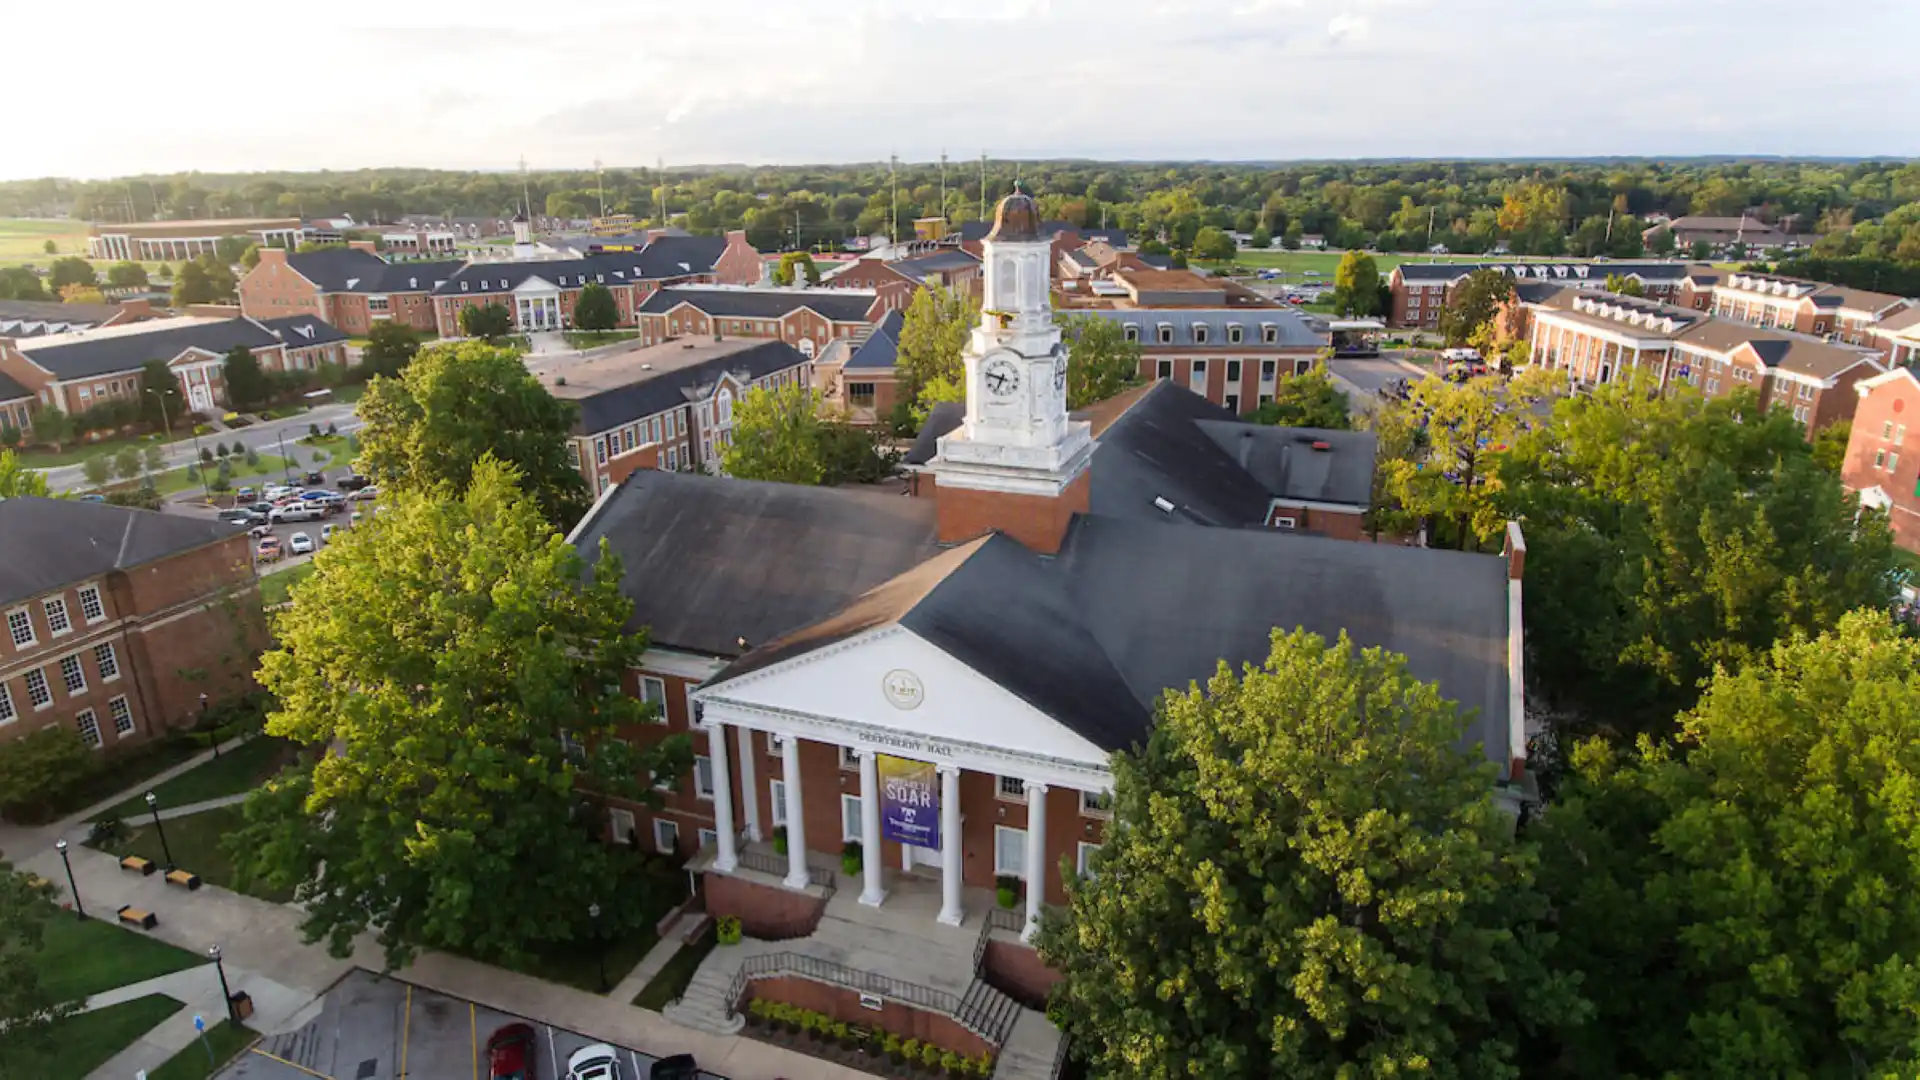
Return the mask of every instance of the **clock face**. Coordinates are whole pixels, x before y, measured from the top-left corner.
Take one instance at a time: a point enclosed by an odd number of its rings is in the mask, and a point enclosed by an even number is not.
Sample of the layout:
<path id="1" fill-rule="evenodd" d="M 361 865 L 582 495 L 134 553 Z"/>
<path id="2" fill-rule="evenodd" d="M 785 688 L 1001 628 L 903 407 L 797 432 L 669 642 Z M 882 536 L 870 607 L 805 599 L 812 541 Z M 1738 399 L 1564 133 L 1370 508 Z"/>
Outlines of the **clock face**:
<path id="1" fill-rule="evenodd" d="M 1011 396 L 1019 390 L 1020 380 L 1019 368 L 1011 362 L 1003 358 L 990 361 L 984 368 L 982 375 L 983 382 L 988 392 L 994 397 L 1005 398 Z"/>

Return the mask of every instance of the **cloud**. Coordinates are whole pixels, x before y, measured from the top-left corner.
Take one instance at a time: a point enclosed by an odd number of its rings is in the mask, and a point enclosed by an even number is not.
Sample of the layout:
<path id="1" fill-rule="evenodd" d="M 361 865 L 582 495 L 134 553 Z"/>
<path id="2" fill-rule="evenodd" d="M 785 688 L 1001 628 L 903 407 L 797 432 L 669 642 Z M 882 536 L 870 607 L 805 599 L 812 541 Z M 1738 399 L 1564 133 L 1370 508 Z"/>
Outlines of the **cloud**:
<path id="1" fill-rule="evenodd" d="M 1349 13 L 1342 13 L 1331 18 L 1327 25 L 1327 36 L 1337 42 L 1354 42 L 1367 39 L 1370 28 L 1370 20 L 1365 16 Z"/>

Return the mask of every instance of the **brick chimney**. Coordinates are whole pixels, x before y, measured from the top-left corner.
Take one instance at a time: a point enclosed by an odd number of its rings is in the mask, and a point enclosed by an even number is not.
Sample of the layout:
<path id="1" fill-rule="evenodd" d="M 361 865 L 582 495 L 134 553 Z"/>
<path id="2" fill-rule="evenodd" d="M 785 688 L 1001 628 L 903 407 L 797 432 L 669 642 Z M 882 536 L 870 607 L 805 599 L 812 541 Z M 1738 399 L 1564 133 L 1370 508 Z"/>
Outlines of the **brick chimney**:
<path id="1" fill-rule="evenodd" d="M 283 248 L 262 246 L 258 249 L 259 261 L 261 265 L 275 264 L 282 265 L 286 264 L 288 256 L 287 250 Z"/>

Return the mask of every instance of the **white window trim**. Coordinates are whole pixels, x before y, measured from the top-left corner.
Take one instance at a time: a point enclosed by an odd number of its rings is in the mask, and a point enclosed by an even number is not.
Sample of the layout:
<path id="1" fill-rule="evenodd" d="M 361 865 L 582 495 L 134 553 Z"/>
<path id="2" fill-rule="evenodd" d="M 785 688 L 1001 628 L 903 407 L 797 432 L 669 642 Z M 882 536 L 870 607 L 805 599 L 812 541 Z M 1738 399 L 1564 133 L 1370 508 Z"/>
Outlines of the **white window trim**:
<path id="1" fill-rule="evenodd" d="M 862 795 L 842 794 L 840 798 L 841 803 L 842 835 L 843 842 L 859 842 L 865 844 L 861 834 L 862 816 Z"/>
<path id="2" fill-rule="evenodd" d="M 63 686 L 67 690 L 70 697 L 76 697 L 84 695 L 88 689 L 84 664 L 79 653 L 73 653 L 62 657 L 56 662 L 60 670 Z M 68 660 L 73 661 L 74 668 L 78 675 L 79 685 L 76 689 L 69 680 L 66 670 L 66 664 Z"/>
<path id="3" fill-rule="evenodd" d="M 100 680 L 102 684 L 112 683 L 119 679 L 121 673 L 116 650 L 113 643 L 110 641 L 97 644 L 94 648 L 96 663 L 96 668 L 100 673 Z M 107 674 L 107 664 L 102 662 L 103 655 L 111 662 L 112 674 Z"/>
<path id="4" fill-rule="evenodd" d="M 126 695 L 120 695 L 111 699 L 108 703 L 109 719 L 113 722 L 117 738 L 124 738 L 133 734 L 138 727 L 134 722 L 130 703 Z M 126 718 L 126 727 L 124 731 L 120 729 L 119 718 L 116 714 L 116 706 L 119 711 L 124 711 Z"/>
<path id="5" fill-rule="evenodd" d="M 769 788 L 772 812 L 771 818 L 772 826 L 778 828 L 787 826 L 787 810 L 785 794 L 785 784 L 783 780 L 777 778 L 769 781 Z"/>
<path id="6" fill-rule="evenodd" d="M 784 737 L 778 733 L 768 732 L 766 735 L 767 747 L 768 756 L 781 756 L 783 752 Z"/>
<path id="7" fill-rule="evenodd" d="M 28 670 L 23 677 L 28 690 L 29 702 L 33 704 L 33 708 L 36 713 L 52 707 L 54 702 L 50 680 L 45 676 L 44 667 L 35 667 Z M 44 702 L 33 702 L 32 681 L 37 677 L 47 698 Z"/>
<path id="8" fill-rule="evenodd" d="M 1112 815 L 1110 807 L 1101 807 L 1094 801 L 1103 798 L 1111 799 L 1110 794 L 1102 792 L 1089 791 L 1083 789 L 1080 793 L 1080 812 L 1083 817 L 1103 819 L 1111 819 Z"/>
<path id="9" fill-rule="evenodd" d="M 696 797 L 703 800 L 713 801 L 715 790 L 712 783 L 712 758 L 708 755 L 694 755 L 693 778 Z M 703 762 L 706 767 L 706 776 L 703 781 L 701 769 Z"/>
<path id="10" fill-rule="evenodd" d="M 858 751 L 853 747 L 841 745 L 839 749 L 839 766 L 842 771 L 857 771 L 860 766 Z"/>
<path id="11" fill-rule="evenodd" d="M 33 624 L 29 608 L 23 606 L 7 611 L 7 620 L 10 640 L 16 648 L 29 648 L 38 644 L 37 631 Z M 23 642 L 13 628 L 16 614 L 23 620 L 28 636 Z"/>
<path id="12" fill-rule="evenodd" d="M 1025 848 L 1028 837 L 1027 830 L 1015 829 L 1001 825 L 996 825 L 994 843 L 994 873 L 996 877 L 1009 876 L 1024 880 L 1026 875 L 1026 855 Z M 1003 867 L 1003 854 L 1012 836 L 1018 836 L 1020 845 L 1019 857 L 1013 860 L 1016 868 L 1010 869 Z"/>
<path id="13" fill-rule="evenodd" d="M 86 585 L 79 588 L 77 592 L 82 616 L 87 625 L 91 625 L 104 621 L 106 617 L 103 596 L 97 585 Z M 93 606 L 99 610 L 99 615 L 87 616 L 88 596 L 92 596 Z"/>
<path id="14" fill-rule="evenodd" d="M 1082 841 L 1077 844 L 1076 874 L 1084 879 L 1092 876 L 1088 869 L 1088 861 L 1092 854 L 1100 850 L 1103 845 Z"/>
<path id="15" fill-rule="evenodd" d="M 652 822 L 653 839 L 656 851 L 662 854 L 671 855 L 676 854 L 679 836 L 678 822 L 662 817 L 655 817 Z"/>
<path id="16" fill-rule="evenodd" d="M 719 834 L 715 829 L 701 827 L 697 831 L 697 841 L 700 849 L 704 850 L 710 847 L 717 848 Z"/>
<path id="17" fill-rule="evenodd" d="M 631 846 L 636 823 L 633 811 L 618 807 L 608 807 L 608 826 L 614 843 L 626 846 Z M 624 816 L 626 826 L 621 828 L 621 820 Z"/>
<path id="18" fill-rule="evenodd" d="M 656 676 L 642 675 L 640 679 L 641 700 L 645 703 L 658 704 L 658 714 L 656 722 L 668 723 L 669 715 L 666 703 L 666 685 L 663 679 Z M 657 703 L 650 695 L 650 687 L 657 687 Z"/>
<path id="19" fill-rule="evenodd" d="M 10 689 L 4 682 L 0 682 L 0 725 L 7 725 L 17 721 L 19 715 L 11 694 Z"/>
<path id="20" fill-rule="evenodd" d="M 995 775 L 995 795 L 999 800 L 1023 803 L 1027 802 L 1027 796 L 1024 778 L 1004 775 Z M 1009 780 L 1021 787 L 1017 793 L 1008 791 L 1007 786 Z"/>
<path id="21" fill-rule="evenodd" d="M 97 712 L 91 708 L 83 708 L 74 714 L 75 728 L 90 748 L 96 751 L 103 750 L 105 743 L 104 736 L 99 726 Z M 86 727 L 90 724 L 94 733 L 90 739 L 86 734 Z"/>

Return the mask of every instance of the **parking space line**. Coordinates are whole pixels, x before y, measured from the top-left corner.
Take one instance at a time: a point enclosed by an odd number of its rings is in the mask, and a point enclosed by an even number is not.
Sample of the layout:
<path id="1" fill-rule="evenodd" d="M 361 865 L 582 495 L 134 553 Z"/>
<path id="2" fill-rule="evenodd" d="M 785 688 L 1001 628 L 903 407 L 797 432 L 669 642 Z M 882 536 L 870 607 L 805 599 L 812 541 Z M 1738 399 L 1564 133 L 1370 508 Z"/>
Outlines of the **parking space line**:
<path id="1" fill-rule="evenodd" d="M 478 1080 L 478 1067 L 477 1058 L 478 1050 L 477 1027 L 477 1006 L 469 1001 L 470 1015 L 470 1039 L 472 1048 L 473 1072 L 474 1080 Z"/>
<path id="2" fill-rule="evenodd" d="M 555 1044 L 554 1029 L 550 1023 L 545 1025 L 549 1038 L 550 1060 L 554 1077 L 558 1080 L 561 1076 L 557 1055 L 557 1048 Z"/>
<path id="3" fill-rule="evenodd" d="M 636 1080 L 645 1075 L 638 1060 L 637 1052 L 629 1048 L 629 1054 L 633 1069 L 633 1074 Z"/>
<path id="4" fill-rule="evenodd" d="M 249 1049 L 253 1053 L 322 1080 L 333 1080 L 333 1078 L 324 1074 L 260 1049 L 256 1046 Z"/>
<path id="5" fill-rule="evenodd" d="M 408 1051 L 408 1042 L 410 1031 L 410 1011 L 411 1007 L 412 985 L 408 983 L 406 992 L 405 1009 L 403 1016 L 403 1040 L 401 1057 L 397 1080 L 406 1080 L 407 1075 Z"/>

